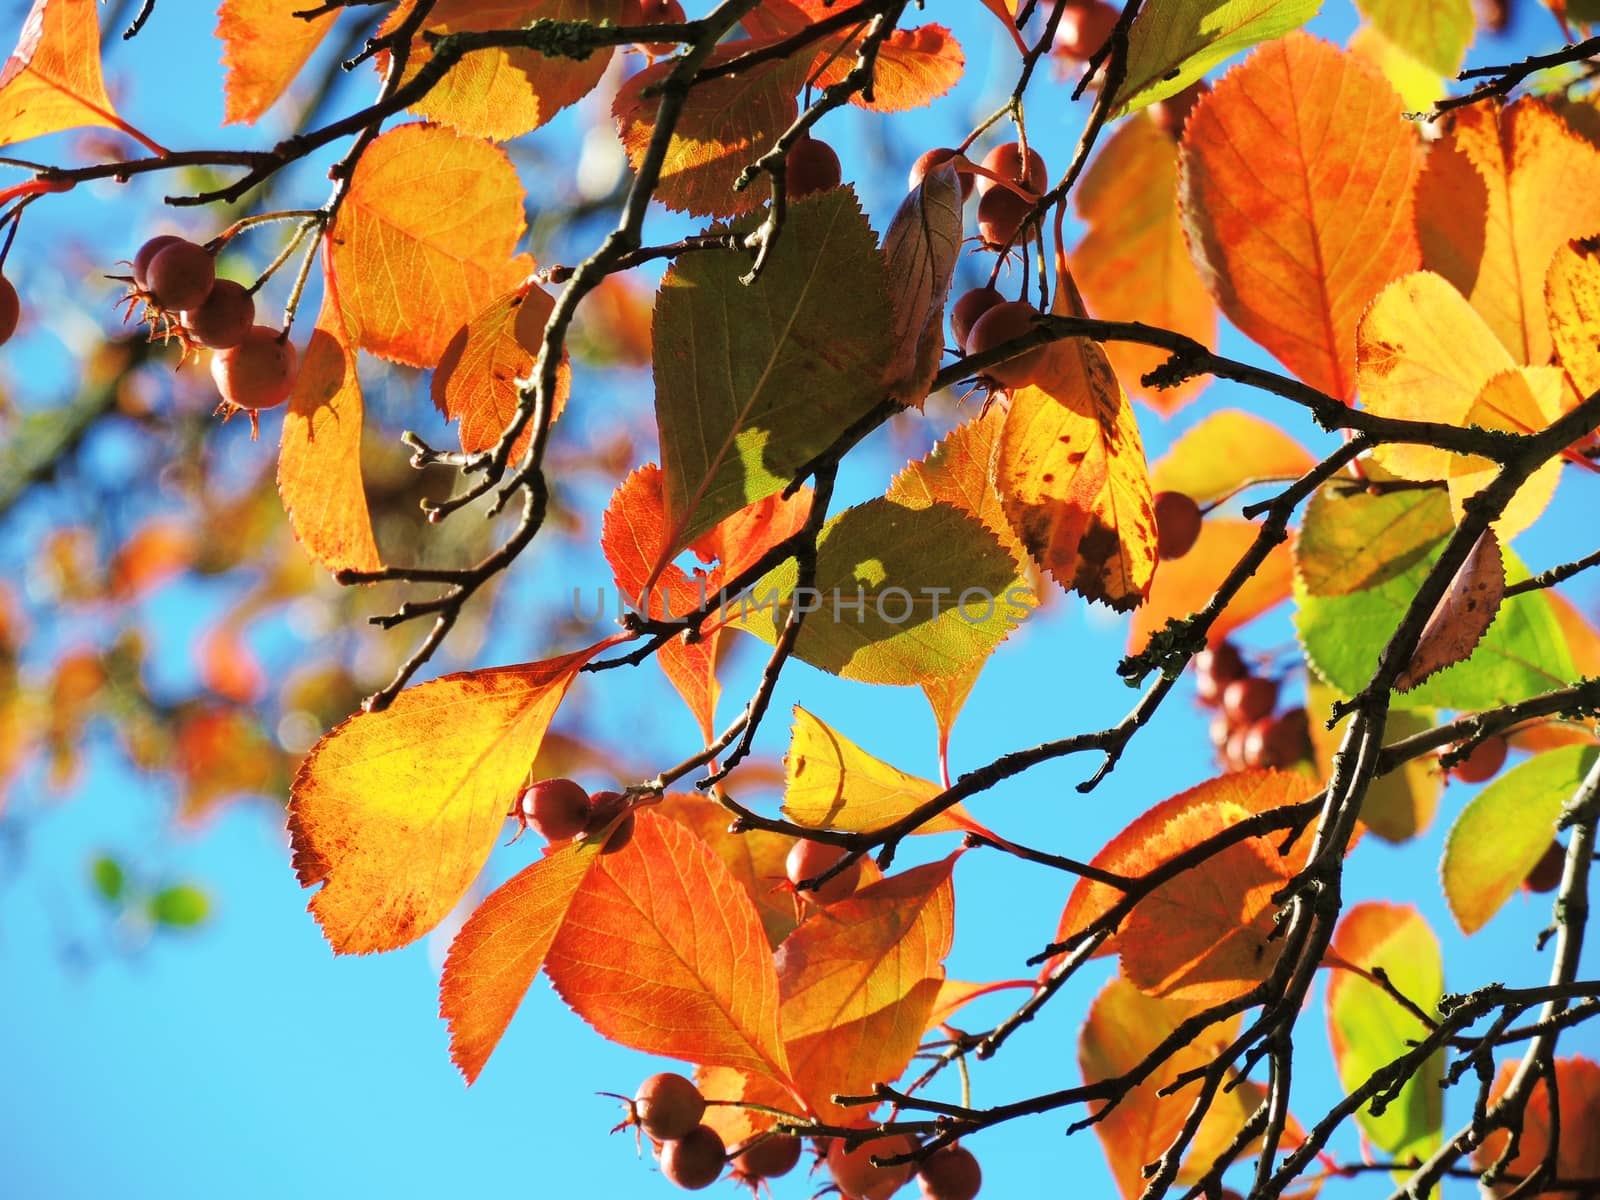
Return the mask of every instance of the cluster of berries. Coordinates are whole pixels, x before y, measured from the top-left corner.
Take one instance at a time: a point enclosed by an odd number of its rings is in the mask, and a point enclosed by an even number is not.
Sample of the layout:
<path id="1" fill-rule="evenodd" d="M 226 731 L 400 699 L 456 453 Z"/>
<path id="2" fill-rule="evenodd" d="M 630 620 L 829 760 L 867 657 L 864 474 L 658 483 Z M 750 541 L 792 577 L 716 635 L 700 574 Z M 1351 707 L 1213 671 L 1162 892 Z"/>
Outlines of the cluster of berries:
<path id="1" fill-rule="evenodd" d="M 1225 767 L 1231 771 L 1265 767 L 1284 768 L 1312 757 L 1307 710 L 1297 706 L 1275 714 L 1281 685 L 1277 680 L 1253 674 L 1235 645 L 1226 641 L 1195 656 L 1196 692 L 1201 704 L 1217 710 L 1210 727 L 1211 739 Z"/>
<path id="2" fill-rule="evenodd" d="M 552 843 L 596 835 L 615 822 L 628 806 L 626 794 L 614 791 L 602 791 L 591 794 L 575 781 L 563 777 L 535 782 L 521 793 L 509 815 L 519 823 L 519 829 L 513 841 L 529 828 Z M 623 849 L 633 838 L 636 817 L 628 810 L 608 837 L 602 852 L 609 854 Z"/>

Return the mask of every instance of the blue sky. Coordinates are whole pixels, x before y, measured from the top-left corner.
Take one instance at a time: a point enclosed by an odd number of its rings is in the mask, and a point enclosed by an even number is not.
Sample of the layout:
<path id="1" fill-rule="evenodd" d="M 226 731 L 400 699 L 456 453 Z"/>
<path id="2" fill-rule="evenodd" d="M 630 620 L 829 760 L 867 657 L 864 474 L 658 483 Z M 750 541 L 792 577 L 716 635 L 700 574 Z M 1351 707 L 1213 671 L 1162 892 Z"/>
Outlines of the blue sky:
<path id="1" fill-rule="evenodd" d="M 234 806 L 195 836 L 171 833 L 169 797 L 97 748 L 75 795 L 58 803 L 26 779 L 0 835 L 0 1081 L 0 1193 L 22 1197 L 300 1196 L 341 1191 L 402 1196 L 491 1192 L 641 1197 L 673 1194 L 625 1136 L 606 1137 L 618 1110 L 596 1091 L 628 1092 L 659 1063 L 602 1041 L 538 981 L 479 1083 L 467 1090 L 449 1063 L 435 999 L 439 936 L 392 955 L 336 960 L 320 937 L 290 870 L 279 811 L 263 802 Z M 951 768 L 959 773 L 1007 749 L 1106 724 L 1134 701 L 1113 673 L 1125 639 L 1123 623 L 1060 596 L 997 653 L 955 729 Z M 1017 839 L 1086 858 L 1146 806 L 1214 774 L 1203 722 L 1186 683 L 1102 788 L 1086 799 L 1072 788 L 1093 766 L 1083 759 L 1047 764 L 972 802 L 977 818 Z M 210 22 L 167 0 L 139 41 L 112 49 L 108 71 L 125 115 L 171 145 L 248 144 L 268 134 L 219 129 L 221 103 Z M 1453 784 L 1429 833 L 1402 849 L 1367 840 L 1351 860 L 1349 899 L 1415 899 L 1444 941 L 1448 988 L 1462 991 L 1527 963 L 1547 905 L 1520 895 L 1472 940 L 1457 934 L 1433 880 L 1445 830 L 1471 790 Z M 843 114 L 825 124 L 880 231 L 898 200 L 904 166 L 925 146 L 950 142 L 1005 92 L 1012 51 L 991 25 L 961 19 L 970 73 L 955 96 L 903 122 Z M 958 926 L 951 975 L 971 979 L 1012 977 L 1051 934 L 1071 879 L 997 855 L 969 854 L 957 868 Z M 933 725 L 919 692 L 850 685 L 795 663 L 782 681 L 760 746 L 774 758 L 783 752 L 788 706 L 799 701 L 878 755 L 912 772 L 935 773 Z M 98 915 L 83 874 L 91 854 L 106 846 L 209 883 L 218 911 L 203 930 L 124 953 Z M 1112 1192 L 1097 1142 L 1060 1136 L 1071 1112 L 1011 1123 L 972 1141 L 995 1196 Z M 630 761 L 675 762 L 692 739 L 692 726 L 651 669 L 581 684 L 568 707 L 593 741 L 628 745 Z M 116 259 L 144 238 L 112 184 L 36 206 L 7 271 L 30 296 L 70 292 L 72 268 L 50 260 L 51 230 L 70 229 Z M 1089 970 L 974 1078 L 978 1104 L 1076 1083 L 1076 1021 L 1108 973 Z M 1571 530 L 1594 508 L 1593 479 L 1565 479 L 1555 509 L 1517 548 L 1535 569 L 1575 555 Z M 650 403 L 638 380 L 609 380 L 586 395 L 582 374 L 559 437 L 598 437 L 614 419 L 609 403 L 637 414 Z M 840 504 L 879 495 L 888 474 L 939 431 L 922 428 L 903 441 L 881 432 L 842 476 Z M 589 588 L 608 580 L 593 556 L 561 555 L 518 575 L 517 599 L 556 613 L 574 581 Z M 1320 1014 L 1305 1018 L 1295 1111 L 1314 1117 L 1335 1094 Z M 1220 384 L 1170 422 L 1142 415 L 1151 458 L 1207 412 L 1232 404 L 1282 418 L 1282 409 Z M 63 348 L 47 342 L 3 363 L 12 392 L 47 396 L 71 374 Z M 173 649 L 216 596 L 199 590 L 161 597 L 150 611 L 167 623 Z M 1536 10 L 1525 14 L 1522 40 L 1474 49 L 1473 61 L 1501 61 L 1556 42 L 1554 24 Z M 1064 163 L 1075 124 L 1038 102 L 1029 132 L 1054 164 Z M 4 561 L 17 567 L 49 511 L 39 506 L 19 513 L 5 531 Z M 271 452 L 278 428 L 270 417 L 255 447 L 236 423 L 218 435 L 243 462 Z M 569 115 L 533 139 L 571 162 L 579 122 Z M 1252 627 L 1252 648 L 1286 647 L 1292 634 L 1281 614 Z M 757 658 L 745 653 L 727 683 L 724 716 L 753 683 Z M 525 652 L 525 636 L 502 631 L 477 656 L 488 664 Z M 1010 1010 L 1002 996 L 960 1018 L 975 1029 Z M 522 845 L 494 857 L 489 873 L 503 879 L 527 860 Z M 540 260 L 573 261 L 582 244 L 532 245 Z M 1341 38 L 1351 26 L 1344 4 L 1318 28 Z M 650 229 L 663 241 L 687 227 L 663 215 Z M 1599 1050 L 1596 1032 L 1581 1030 L 1564 1045 Z M 1339 1194 L 1371 1194 L 1380 1183 L 1333 1183 Z M 946 837 L 917 845 L 928 858 L 949 851 Z M 778 1195 L 805 1196 L 815 1188 L 791 1178 Z M 1325 447 L 1298 418 L 1287 423 L 1314 448 Z M 26 5 L 0 5 L 14 29 Z M 1261 359 L 1233 337 L 1224 351 Z M 309 201 L 322 184 L 303 171 Z M 1594 612 L 1593 588 L 1573 592 Z M 1452 1096 L 1448 1124 L 1465 1117 Z"/>

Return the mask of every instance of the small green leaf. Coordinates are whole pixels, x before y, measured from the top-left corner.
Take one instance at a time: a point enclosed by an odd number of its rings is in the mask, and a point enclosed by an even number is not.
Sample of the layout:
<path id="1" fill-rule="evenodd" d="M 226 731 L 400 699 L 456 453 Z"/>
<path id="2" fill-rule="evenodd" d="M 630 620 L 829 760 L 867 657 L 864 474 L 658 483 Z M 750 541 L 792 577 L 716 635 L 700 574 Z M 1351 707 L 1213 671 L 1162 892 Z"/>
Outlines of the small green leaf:
<path id="1" fill-rule="evenodd" d="M 1489 784 L 1462 810 L 1447 838 L 1441 869 L 1445 896 L 1459 927 L 1468 934 L 1478 931 L 1511 896 L 1550 846 L 1562 809 L 1587 774 L 1600 750 L 1593 746 L 1578 745 L 1555 748 L 1513 768 Z"/>
<path id="2" fill-rule="evenodd" d="M 109 854 L 101 854 L 92 861 L 90 871 L 92 884 L 101 897 L 109 903 L 116 903 L 123 897 L 126 885 L 126 874 L 120 862 Z"/>
<path id="3" fill-rule="evenodd" d="M 1474 34 L 1474 19 L 1471 0 L 1356 0 L 1357 9 L 1394 45 L 1442 75 L 1453 76 L 1460 67 Z"/>
<path id="4" fill-rule="evenodd" d="M 179 884 L 163 888 L 151 895 L 147 902 L 147 912 L 151 920 L 158 924 L 173 928 L 190 928 L 200 925 L 208 919 L 210 911 L 210 902 L 206 893 L 194 884 Z"/>
<path id="5" fill-rule="evenodd" d="M 1218 63 L 1257 44 L 1298 29 L 1318 13 L 1323 0 L 1168 0 L 1159 4 L 1145 4 L 1130 30 L 1128 70 L 1117 97 L 1116 115 L 1125 115 L 1182 90 Z"/>
<path id="6" fill-rule="evenodd" d="M 1311 596 L 1337 596 L 1376 586 L 1407 570 L 1455 526 L 1444 487 L 1418 489 L 1404 488 L 1375 495 L 1334 482 L 1319 489 L 1308 504 L 1305 519 L 1294 546 L 1296 572 Z"/>

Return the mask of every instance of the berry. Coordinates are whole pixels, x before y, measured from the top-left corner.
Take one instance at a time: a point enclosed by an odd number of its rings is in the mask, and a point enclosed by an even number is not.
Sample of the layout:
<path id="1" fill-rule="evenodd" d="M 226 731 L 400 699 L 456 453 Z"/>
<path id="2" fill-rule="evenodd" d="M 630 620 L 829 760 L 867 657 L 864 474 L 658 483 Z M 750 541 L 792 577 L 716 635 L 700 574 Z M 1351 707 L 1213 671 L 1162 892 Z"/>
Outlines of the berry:
<path id="1" fill-rule="evenodd" d="M 181 322 L 193 339 L 206 347 L 219 350 L 230 349 L 242 342 L 254 323 L 255 306 L 253 297 L 247 289 L 235 281 L 223 279 L 215 282 L 209 294 L 197 308 L 184 311 Z"/>
<path id="2" fill-rule="evenodd" d="M 663 1072 L 649 1077 L 639 1086 L 633 1101 L 635 1118 L 647 1133 L 659 1142 L 683 1138 L 700 1124 L 706 1108 L 705 1098 L 691 1080 L 677 1073 Z"/>
<path id="3" fill-rule="evenodd" d="M 958 1145 L 952 1145 L 939 1150 L 922 1163 L 918 1170 L 919 1186 L 924 1200 L 974 1200 L 981 1188 L 982 1174 L 980 1167 L 973 1153 Z"/>
<path id="4" fill-rule="evenodd" d="M 1234 726 L 1224 713 L 1218 712 L 1212 716 L 1208 729 L 1210 740 L 1219 753 L 1225 750 L 1229 739 L 1234 731 Z"/>
<path id="5" fill-rule="evenodd" d="M 1031 147 L 1027 149 L 1025 163 L 1022 145 L 1016 141 L 997 145 L 987 153 L 981 163 L 982 167 L 996 176 L 1018 184 L 1034 194 L 1042 193 L 1048 185 L 1047 168 L 1041 155 Z M 991 178 L 980 177 L 976 183 L 980 195 L 986 195 L 993 189 L 1005 190 Z"/>
<path id="6" fill-rule="evenodd" d="M 835 1182 L 843 1193 L 852 1200 L 885 1200 L 903 1185 L 912 1176 L 911 1164 L 883 1167 L 873 1166 L 872 1157 L 889 1157 L 914 1152 L 917 1148 L 916 1140 L 908 1135 L 901 1134 L 873 1139 L 846 1151 L 844 1139 L 834 1139 L 828 1147 L 827 1164 Z"/>
<path id="7" fill-rule="evenodd" d="M 995 187 L 981 196 L 977 216 L 979 234 L 983 242 L 991 248 L 1003 246 L 1013 242 L 1024 219 L 1032 209 L 1032 202 L 1006 188 Z"/>
<path id="8" fill-rule="evenodd" d="M 966 291 L 952 305 L 950 313 L 951 331 L 958 346 L 964 349 L 972 327 L 979 318 L 992 307 L 1004 301 L 1003 295 L 994 287 L 986 285 Z"/>
<path id="9" fill-rule="evenodd" d="M 7 342 L 16 330 L 20 317 L 20 300 L 14 285 L 3 276 L 0 276 L 0 344 Z"/>
<path id="10" fill-rule="evenodd" d="M 136 253 L 132 263 L 132 275 L 135 285 L 142 290 L 148 287 L 148 268 L 155 255 L 168 246 L 186 240 L 174 235 L 159 235 L 144 243 Z"/>
<path id="11" fill-rule="evenodd" d="M 1524 885 L 1530 892 L 1547 893 L 1553 891 L 1560 885 L 1564 872 L 1566 851 L 1564 846 L 1558 841 L 1553 840 L 1534 867 L 1530 870 L 1524 881 Z"/>
<path id="12" fill-rule="evenodd" d="M 960 157 L 960 152 L 950 147 L 938 147 L 925 152 L 914 162 L 909 175 L 909 187 L 914 188 L 921 183 L 928 170 L 950 159 Z M 968 199 L 974 189 L 975 177 L 967 172 L 958 171 L 962 201 Z"/>
<path id="13" fill-rule="evenodd" d="M 1487 781 L 1499 772 L 1507 757 L 1507 743 L 1503 736 L 1496 734 L 1486 738 L 1479 742 L 1466 757 L 1451 770 L 1452 776 L 1463 783 L 1476 784 Z"/>
<path id="14" fill-rule="evenodd" d="M 551 842 L 564 841 L 584 832 L 591 814 L 591 800 L 586 790 L 570 779 L 557 778 L 538 781 L 523 792 L 518 803 L 518 814 L 523 823 Z"/>
<path id="15" fill-rule="evenodd" d="M 686 19 L 686 13 L 679 0 L 625 0 L 623 24 L 683 24 Z M 637 48 L 651 58 L 660 58 L 676 53 L 680 47 L 680 43 L 670 42 L 656 43 L 638 43 Z"/>
<path id="16" fill-rule="evenodd" d="M 1197 503 L 1185 493 L 1168 491 L 1155 494 L 1153 508 L 1157 531 L 1157 549 L 1160 560 L 1172 560 L 1182 558 L 1193 548 L 1201 532 L 1203 515 Z"/>
<path id="17" fill-rule="evenodd" d="M 222 400 L 237 407 L 253 411 L 272 407 L 285 401 L 292 391 L 297 363 L 297 352 L 278 330 L 257 324 L 251 328 L 237 346 L 217 352 L 212 359 L 211 372 Z"/>
<path id="18" fill-rule="evenodd" d="M 1247 676 L 1229 683 L 1222 693 L 1222 706 L 1225 713 L 1241 729 L 1270 714 L 1276 705 L 1279 685 L 1277 681 L 1261 677 Z"/>
<path id="19" fill-rule="evenodd" d="M 785 171 L 785 193 L 791 200 L 840 186 L 841 169 L 838 157 L 832 147 L 824 141 L 807 135 L 793 145 L 787 153 Z"/>
<path id="20" fill-rule="evenodd" d="M 1204 705 L 1213 706 L 1220 705 L 1223 691 L 1227 684 L 1248 674 L 1248 668 L 1238 650 L 1231 642 L 1223 641 L 1216 646 L 1200 652 L 1194 658 L 1197 696 Z"/>
<path id="21" fill-rule="evenodd" d="M 1249 729 L 1235 726 L 1231 731 L 1222 752 L 1223 765 L 1230 771 L 1239 771 L 1247 769 L 1249 765 L 1245 755 L 1245 745 Z"/>
<path id="22" fill-rule="evenodd" d="M 1103 46 L 1120 16 L 1119 8 L 1100 0 L 1088 4 L 1069 7 L 1063 12 L 1057 28 L 1054 46 L 1056 52 L 1069 58 L 1087 62 Z"/>
<path id="23" fill-rule="evenodd" d="M 183 239 L 176 239 L 158 250 L 149 261 L 145 274 L 146 288 L 155 304 L 171 312 L 198 308 L 207 297 L 215 281 L 215 259 L 203 247 Z"/>
<path id="24" fill-rule="evenodd" d="M 1210 92 L 1210 85 L 1203 79 L 1195 81 L 1173 95 L 1151 105 L 1149 111 L 1156 125 L 1175 139 L 1181 138 L 1188 117 L 1203 96 Z"/>
<path id="25" fill-rule="evenodd" d="M 660 1149 L 660 1160 L 663 1174 L 674 1184 L 687 1190 L 699 1190 L 709 1186 L 719 1177 L 726 1160 L 725 1148 L 720 1135 L 708 1126 L 696 1125 L 680 1139 L 666 1140 Z"/>
<path id="26" fill-rule="evenodd" d="M 786 860 L 786 873 L 789 880 L 795 886 L 828 870 L 844 856 L 846 851 L 841 847 L 801 838 L 791 847 Z M 815 890 L 805 893 L 825 905 L 834 903 L 853 894 L 860 880 L 861 862 L 859 858 Z"/>
<path id="27" fill-rule="evenodd" d="M 968 354 L 980 354 L 1032 331 L 1038 312 L 1031 305 L 1021 301 L 1007 301 L 995 305 L 982 314 L 974 324 L 967 339 Z M 1021 387 L 1031 383 L 1045 355 L 1045 346 L 1032 347 L 1016 357 L 985 367 L 985 373 L 1002 387 Z M 1007 194 L 996 191 L 990 195 Z"/>
<path id="28" fill-rule="evenodd" d="M 591 812 L 582 833 L 587 837 L 595 835 L 612 823 L 623 810 L 626 798 L 623 793 L 612 791 L 595 792 L 591 799 Z M 630 810 L 612 831 L 602 849 L 602 853 L 609 854 L 622 850 L 631 842 L 635 829 L 635 816 Z"/>
<path id="29" fill-rule="evenodd" d="M 1276 768 L 1289 766 L 1311 756 L 1307 713 L 1304 708 L 1293 708 L 1275 717 L 1269 716 L 1258 719 L 1247 728 L 1243 746 L 1243 758 L 1250 767 Z"/>
<path id="30" fill-rule="evenodd" d="M 774 1134 L 753 1142 L 734 1157 L 734 1167 L 737 1173 L 748 1180 L 781 1177 L 797 1166 L 802 1150 L 802 1140 L 796 1136 Z"/>

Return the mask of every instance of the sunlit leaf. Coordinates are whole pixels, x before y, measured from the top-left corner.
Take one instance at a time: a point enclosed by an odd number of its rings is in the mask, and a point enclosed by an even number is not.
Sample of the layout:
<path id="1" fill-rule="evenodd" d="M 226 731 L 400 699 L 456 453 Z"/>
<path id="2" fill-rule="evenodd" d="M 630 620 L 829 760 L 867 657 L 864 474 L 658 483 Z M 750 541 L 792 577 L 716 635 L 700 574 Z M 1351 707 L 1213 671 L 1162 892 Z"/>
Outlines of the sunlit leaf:
<path id="1" fill-rule="evenodd" d="M 337 20 L 337 10 L 307 19 L 293 15 L 310 7 L 297 0 L 221 0 L 215 34 L 223 44 L 224 123 L 252 123 L 259 119 L 287 89 Z"/>
<path id="2" fill-rule="evenodd" d="M 1556 251 L 1546 281 L 1546 296 L 1552 339 L 1561 364 L 1579 395 L 1588 396 L 1600 390 L 1600 238 L 1574 239 Z"/>
<path id="3" fill-rule="evenodd" d="M 1464 418 L 1465 424 L 1512 433 L 1527 434 L 1541 431 L 1563 414 L 1563 375 L 1557 367 L 1524 367 L 1495 375 L 1486 383 Z M 1543 514 L 1557 488 L 1562 470 L 1562 460 L 1557 456 L 1541 464 L 1520 486 L 1491 527 L 1506 542 L 1533 524 Z M 1469 501 L 1497 477 L 1498 465 L 1479 456 L 1459 455 L 1451 457 L 1447 483 L 1452 512 L 1458 522 L 1465 516 Z"/>
<path id="4" fill-rule="evenodd" d="M 1143 649 L 1151 634 L 1161 629 L 1169 619 L 1180 619 L 1201 610 L 1257 537 L 1257 525 L 1237 519 L 1209 515 L 1202 524 L 1200 536 L 1192 550 L 1180 559 L 1163 561 L 1157 570 L 1147 603 L 1133 614 L 1128 643 L 1131 650 Z M 1215 642 L 1288 598 L 1292 590 L 1293 562 L 1287 545 L 1280 544 L 1269 551 L 1265 559 L 1246 581 L 1210 628 L 1210 639 Z"/>
<path id="5" fill-rule="evenodd" d="M 1419 265 L 1419 252 L 1412 217 L 1413 192 L 1420 164 L 1415 135 L 1403 119 L 1401 101 L 1382 77 L 1360 59 L 1308 35 L 1295 34 L 1261 48 L 1221 80 L 1188 118 L 1182 160 L 1182 203 L 1200 273 L 1228 318 L 1309 384 L 1346 401 L 1355 394 L 1355 329 L 1362 312 L 1387 283 Z"/>
<path id="6" fill-rule="evenodd" d="M 114 111 L 102 78 L 98 8 L 94 0 L 36 0 L 21 25 L 17 45 L 0 70 L 0 147 L 40 136 L 80 126 L 106 126 L 129 131 Z"/>
<path id="7" fill-rule="evenodd" d="M 684 825 L 698 835 L 724 863 L 757 908 L 770 945 L 775 948 L 793 930 L 799 919 L 792 893 L 780 886 L 786 878 L 785 859 L 796 839 L 787 835 L 757 829 L 730 832 L 730 812 L 712 799 L 697 793 L 668 793 L 655 811 Z"/>
<path id="8" fill-rule="evenodd" d="M 355 953 L 392 949 L 424 935 L 451 910 L 476 877 L 501 831 L 549 723 L 578 669 L 601 647 L 534 664 L 461 672 L 402 691 L 386 710 L 357 714 L 325 736 L 307 756 L 295 780 L 289 815 L 295 870 L 303 887 L 322 884 L 309 906 L 336 952 Z"/>
<path id="9" fill-rule="evenodd" d="M 1440 872 L 1446 899 L 1461 931 L 1470 934 L 1482 928 L 1517 889 L 1551 844 L 1562 809 L 1576 792 L 1600 753 L 1594 745 L 1573 745 L 1550 750 L 1508 770 L 1484 787 L 1461 812 L 1447 838 Z"/>
<path id="10" fill-rule="evenodd" d="M 1556 1113 L 1551 1114 L 1550 1089 L 1543 1078 L 1535 1081 L 1521 1120 L 1517 1152 L 1506 1165 L 1504 1179 L 1487 1190 L 1495 1197 L 1511 1196 L 1519 1181 L 1541 1168 L 1553 1137 L 1560 1138 L 1554 1168 L 1556 1178 L 1566 1180 L 1592 1180 L 1600 1176 L 1600 1140 L 1586 1134 L 1600 1124 L 1600 1064 L 1579 1055 L 1553 1061 L 1558 1097 Z M 1472 1165 L 1481 1170 L 1499 1161 L 1510 1135 L 1502 1129 L 1491 1132 L 1472 1155 Z M 1491 1104 L 1505 1092 L 1520 1063 L 1515 1058 L 1502 1063 L 1490 1092 Z M 1544 1189 L 1537 1194 L 1550 1200 L 1584 1200 L 1590 1191 Z"/>
<path id="11" fill-rule="evenodd" d="M 1352 34 L 1348 43 L 1350 52 L 1368 62 L 1380 72 L 1400 96 L 1408 112 L 1426 112 L 1449 91 L 1446 77 L 1402 49 L 1371 25 L 1363 25 Z"/>
<path id="12" fill-rule="evenodd" d="M 1344 595 L 1382 584 L 1416 563 L 1454 524 L 1443 488 L 1364 488 L 1336 480 L 1319 488 L 1310 501 L 1294 547 L 1296 572 L 1307 593 L 1314 596 Z"/>
<path id="13" fill-rule="evenodd" d="M 710 1104 L 701 1121 L 718 1132 L 725 1146 L 731 1148 L 772 1127 L 777 1118 L 769 1113 L 741 1105 L 759 1105 L 800 1116 L 799 1106 L 788 1088 L 780 1082 L 760 1073 L 722 1066 L 696 1067 L 694 1078 L 702 1093 L 709 1100 L 736 1102 Z"/>
<path id="14" fill-rule="evenodd" d="M 1388 39 L 1405 52 L 1422 61 L 1441 75 L 1455 75 L 1473 38 L 1475 24 L 1471 0 L 1357 0 L 1356 7 Z"/>
<path id="15" fill-rule="evenodd" d="M 782 997 L 781 1020 L 795 1084 L 815 1113 L 825 1121 L 849 1120 L 853 1111 L 833 1104 L 832 1095 L 868 1092 L 875 1083 L 897 1080 L 915 1052 L 944 978 L 943 962 L 954 936 L 953 857 L 880 880 L 810 918 L 779 948 L 776 959 Z"/>
<path id="16" fill-rule="evenodd" d="M 1552 346 L 1545 304 L 1545 279 L 1555 252 L 1572 238 L 1593 235 L 1600 227 L 1600 150 L 1575 136 L 1555 113 L 1536 99 L 1526 98 L 1500 111 L 1492 102 L 1455 109 L 1447 119 L 1448 134 L 1432 146 L 1417 192 L 1417 218 L 1424 267 L 1442 275 L 1467 297 L 1519 365 L 1547 364 Z"/>
<path id="17" fill-rule="evenodd" d="M 1183 434 L 1151 469 L 1152 491 L 1180 491 L 1202 504 L 1220 500 L 1252 480 L 1270 480 L 1281 483 L 1297 478 L 1317 465 L 1315 459 L 1297 440 L 1272 423 L 1238 409 L 1224 409 L 1211 413 Z"/>

